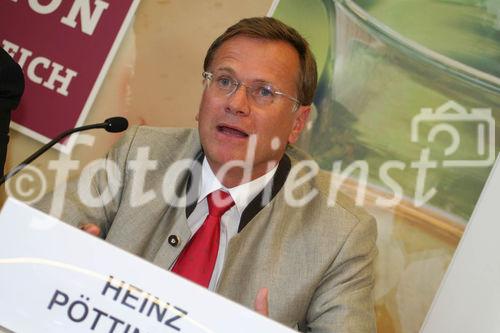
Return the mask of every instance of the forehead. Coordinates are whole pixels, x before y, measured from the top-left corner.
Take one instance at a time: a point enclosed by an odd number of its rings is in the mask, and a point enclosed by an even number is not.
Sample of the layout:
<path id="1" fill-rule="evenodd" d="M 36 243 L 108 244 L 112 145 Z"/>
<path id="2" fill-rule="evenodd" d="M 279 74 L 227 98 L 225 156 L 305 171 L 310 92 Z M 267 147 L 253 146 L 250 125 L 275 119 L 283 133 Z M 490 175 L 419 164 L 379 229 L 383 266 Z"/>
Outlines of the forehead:
<path id="1" fill-rule="evenodd" d="M 245 36 L 236 36 L 224 42 L 216 51 L 212 62 L 210 66 L 210 71 L 229 70 L 233 72 L 242 80 L 252 81 L 259 80 L 291 87 L 295 87 L 295 82 L 297 81 L 300 67 L 300 63 L 298 54 L 294 47 L 287 42 L 254 38 Z"/>

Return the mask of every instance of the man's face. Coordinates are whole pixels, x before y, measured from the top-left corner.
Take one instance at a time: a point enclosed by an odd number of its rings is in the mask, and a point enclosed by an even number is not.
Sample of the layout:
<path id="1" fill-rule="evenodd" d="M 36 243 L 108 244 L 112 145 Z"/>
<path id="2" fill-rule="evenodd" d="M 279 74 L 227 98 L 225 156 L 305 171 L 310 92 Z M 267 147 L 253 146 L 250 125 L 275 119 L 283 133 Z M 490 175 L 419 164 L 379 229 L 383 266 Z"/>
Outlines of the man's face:
<path id="1" fill-rule="evenodd" d="M 228 96 L 214 93 L 212 88 L 205 88 L 197 117 L 201 142 L 208 161 L 215 173 L 226 163 L 233 160 L 245 160 L 251 135 L 255 135 L 257 141 L 252 171 L 252 179 L 259 177 L 278 162 L 284 153 L 287 143 L 295 143 L 307 120 L 310 108 L 302 105 L 293 113 L 295 103 L 284 96 L 276 96 L 270 105 L 257 105 L 244 86 L 240 86 L 234 93 Z M 250 85 L 257 82 L 269 84 L 276 90 L 297 98 L 297 80 L 299 72 L 299 57 L 295 49 L 286 42 L 256 39 L 244 36 L 237 36 L 223 43 L 216 52 L 208 70 L 216 76 L 223 74 L 228 75 L 246 85 Z M 235 185 L 233 181 L 230 185 Z"/>

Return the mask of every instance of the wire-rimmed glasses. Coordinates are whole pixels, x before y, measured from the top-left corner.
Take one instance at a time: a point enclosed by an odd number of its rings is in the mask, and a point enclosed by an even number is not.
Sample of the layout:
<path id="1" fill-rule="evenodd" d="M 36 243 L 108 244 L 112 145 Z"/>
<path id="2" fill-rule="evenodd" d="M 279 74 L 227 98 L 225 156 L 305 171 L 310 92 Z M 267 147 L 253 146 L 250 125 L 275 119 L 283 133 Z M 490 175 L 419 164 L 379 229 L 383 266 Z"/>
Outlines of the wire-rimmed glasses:
<path id="1" fill-rule="evenodd" d="M 287 94 L 274 89 L 270 84 L 263 82 L 254 82 L 249 84 L 245 84 L 226 73 L 220 74 L 215 74 L 206 71 L 202 73 L 203 78 L 207 81 L 209 89 L 210 89 L 219 96 L 230 96 L 236 92 L 240 86 L 245 86 L 247 94 L 257 106 L 267 106 L 272 104 L 278 96 L 283 96 L 294 102 L 293 111 L 296 111 L 301 104 L 299 100 Z"/>

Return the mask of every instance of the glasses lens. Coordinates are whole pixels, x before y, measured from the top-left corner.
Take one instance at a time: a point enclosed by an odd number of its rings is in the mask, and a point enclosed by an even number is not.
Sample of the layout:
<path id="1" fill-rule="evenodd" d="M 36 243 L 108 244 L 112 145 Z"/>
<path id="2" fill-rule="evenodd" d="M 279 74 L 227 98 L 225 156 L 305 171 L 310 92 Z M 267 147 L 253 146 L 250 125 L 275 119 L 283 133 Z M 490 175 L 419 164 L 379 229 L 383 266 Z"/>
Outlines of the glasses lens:
<path id="1" fill-rule="evenodd" d="M 273 103 L 275 96 L 274 90 L 271 86 L 262 84 L 258 83 L 260 84 L 255 84 L 251 86 L 248 88 L 255 103 L 262 106 L 263 105 L 268 105 Z"/>
<path id="2" fill-rule="evenodd" d="M 215 82 L 218 88 L 223 91 L 228 92 L 230 92 L 233 88 L 235 84 L 234 82 L 235 80 L 229 76 L 221 75 L 222 76 L 218 76 L 215 78 Z"/>

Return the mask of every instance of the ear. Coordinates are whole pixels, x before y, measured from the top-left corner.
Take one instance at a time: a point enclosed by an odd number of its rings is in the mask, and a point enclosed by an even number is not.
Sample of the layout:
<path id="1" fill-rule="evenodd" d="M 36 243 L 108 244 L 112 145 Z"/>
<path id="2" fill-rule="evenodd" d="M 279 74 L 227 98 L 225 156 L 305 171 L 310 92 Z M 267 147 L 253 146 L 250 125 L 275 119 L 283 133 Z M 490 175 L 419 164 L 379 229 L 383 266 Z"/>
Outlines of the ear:
<path id="1" fill-rule="evenodd" d="M 309 118 L 309 114 L 311 110 L 311 106 L 309 105 L 307 106 L 300 106 L 296 112 L 295 119 L 292 128 L 291 132 L 288 138 L 288 143 L 294 144 L 299 138 L 300 134 L 307 124 Z"/>

